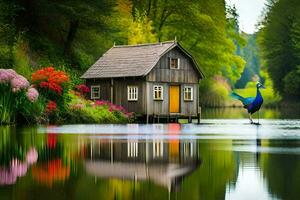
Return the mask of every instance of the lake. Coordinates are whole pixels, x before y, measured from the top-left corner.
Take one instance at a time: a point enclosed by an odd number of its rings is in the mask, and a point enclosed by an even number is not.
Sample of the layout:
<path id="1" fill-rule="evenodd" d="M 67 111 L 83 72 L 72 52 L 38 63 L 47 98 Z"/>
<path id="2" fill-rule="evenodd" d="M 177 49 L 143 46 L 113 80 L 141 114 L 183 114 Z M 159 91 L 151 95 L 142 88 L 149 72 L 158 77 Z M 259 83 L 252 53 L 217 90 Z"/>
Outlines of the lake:
<path id="1" fill-rule="evenodd" d="M 101 125 L 73 125 L 24 127 L 4 126 L 0 127 L 0 199 L 149 199 L 203 199 L 207 200 L 220 199 L 250 199 L 285 199 L 298 200 L 300 195 L 300 123 L 298 110 L 283 113 L 279 110 L 266 109 L 261 112 L 260 125 L 252 125 L 248 123 L 247 115 L 239 109 L 207 109 L 202 116 L 201 124 L 155 124 Z"/>

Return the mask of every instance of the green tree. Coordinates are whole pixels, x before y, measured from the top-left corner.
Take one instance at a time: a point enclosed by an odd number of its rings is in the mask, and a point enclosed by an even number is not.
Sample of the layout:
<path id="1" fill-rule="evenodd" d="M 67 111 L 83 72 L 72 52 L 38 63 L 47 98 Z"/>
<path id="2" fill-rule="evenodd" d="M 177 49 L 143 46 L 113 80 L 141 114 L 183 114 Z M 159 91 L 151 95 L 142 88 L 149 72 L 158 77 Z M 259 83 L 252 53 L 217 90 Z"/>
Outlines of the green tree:
<path id="1" fill-rule="evenodd" d="M 300 8 L 300 2 L 296 0 L 280 0 L 276 1 L 269 1 L 268 9 L 265 16 L 260 33 L 260 43 L 263 49 L 264 57 L 266 63 L 267 69 L 274 84 L 274 88 L 286 99 L 300 99 L 300 91 L 297 87 L 293 87 L 290 85 L 297 82 L 298 71 L 297 68 L 300 63 L 300 56 L 299 52 L 300 42 L 300 16 L 299 12 Z"/>

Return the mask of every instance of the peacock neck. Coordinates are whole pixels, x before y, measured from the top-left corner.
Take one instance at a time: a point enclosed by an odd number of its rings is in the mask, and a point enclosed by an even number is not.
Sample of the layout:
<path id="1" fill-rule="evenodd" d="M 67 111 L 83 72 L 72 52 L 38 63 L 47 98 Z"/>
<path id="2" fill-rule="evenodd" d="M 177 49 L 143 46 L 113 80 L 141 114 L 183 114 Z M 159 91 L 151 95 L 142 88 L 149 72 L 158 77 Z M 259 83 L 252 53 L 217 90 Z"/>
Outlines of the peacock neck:
<path id="1" fill-rule="evenodd" d="M 261 97 L 261 94 L 259 88 L 257 86 L 257 91 L 256 98 Z"/>

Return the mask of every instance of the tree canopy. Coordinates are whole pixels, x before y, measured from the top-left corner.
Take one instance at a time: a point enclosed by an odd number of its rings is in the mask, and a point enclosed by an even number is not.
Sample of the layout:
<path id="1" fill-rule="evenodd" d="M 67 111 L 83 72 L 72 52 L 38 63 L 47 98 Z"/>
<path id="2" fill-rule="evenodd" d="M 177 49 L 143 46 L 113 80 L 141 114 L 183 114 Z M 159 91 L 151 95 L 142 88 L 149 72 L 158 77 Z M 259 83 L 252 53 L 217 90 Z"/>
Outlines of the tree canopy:
<path id="1" fill-rule="evenodd" d="M 274 87 L 283 97 L 291 99 L 299 99 L 300 97 L 300 46 L 300 16 L 299 12 L 300 6 L 300 2 L 296 0 L 283 0 L 271 1 L 268 2 L 268 9 L 266 13 L 265 18 L 262 24 L 263 26 L 260 31 L 260 43 L 262 47 L 266 67 L 274 84 Z"/>

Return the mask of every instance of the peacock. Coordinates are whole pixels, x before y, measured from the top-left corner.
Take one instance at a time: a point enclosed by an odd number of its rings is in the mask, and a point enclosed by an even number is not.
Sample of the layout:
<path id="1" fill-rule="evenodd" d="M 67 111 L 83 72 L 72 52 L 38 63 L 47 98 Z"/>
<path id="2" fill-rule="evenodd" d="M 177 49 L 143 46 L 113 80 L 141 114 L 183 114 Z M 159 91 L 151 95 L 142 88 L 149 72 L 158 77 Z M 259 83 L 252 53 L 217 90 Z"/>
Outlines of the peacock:
<path id="1" fill-rule="evenodd" d="M 265 88 L 259 81 L 256 85 L 257 90 L 256 97 L 249 97 L 245 98 L 235 93 L 236 92 L 231 93 L 231 97 L 232 97 L 235 99 L 239 100 L 243 103 L 243 107 L 248 110 L 249 118 L 251 124 L 255 124 L 254 123 L 252 119 L 252 114 L 260 110 L 261 107 L 263 103 L 263 98 L 261 94 L 259 89 L 261 88 Z"/>

